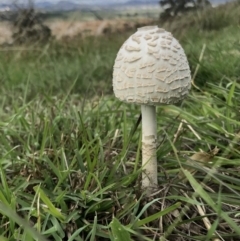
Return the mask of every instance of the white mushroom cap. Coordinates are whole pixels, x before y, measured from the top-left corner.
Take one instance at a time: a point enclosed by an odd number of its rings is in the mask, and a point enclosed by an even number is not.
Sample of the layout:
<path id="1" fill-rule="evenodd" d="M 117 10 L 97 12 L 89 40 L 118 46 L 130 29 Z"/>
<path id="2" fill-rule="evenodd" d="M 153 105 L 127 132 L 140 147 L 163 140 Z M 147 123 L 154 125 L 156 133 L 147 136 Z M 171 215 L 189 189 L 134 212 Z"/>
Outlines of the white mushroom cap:
<path id="1" fill-rule="evenodd" d="M 156 26 L 145 26 L 147 27 L 138 28 L 137 32 L 128 38 L 119 51 L 115 61 L 113 73 L 113 89 L 116 97 L 123 101 L 133 103 L 150 105 L 171 104 L 179 102 L 187 95 L 189 90 L 191 87 L 191 75 L 187 59 L 183 49 L 177 40 L 173 38 L 172 34 Z"/>

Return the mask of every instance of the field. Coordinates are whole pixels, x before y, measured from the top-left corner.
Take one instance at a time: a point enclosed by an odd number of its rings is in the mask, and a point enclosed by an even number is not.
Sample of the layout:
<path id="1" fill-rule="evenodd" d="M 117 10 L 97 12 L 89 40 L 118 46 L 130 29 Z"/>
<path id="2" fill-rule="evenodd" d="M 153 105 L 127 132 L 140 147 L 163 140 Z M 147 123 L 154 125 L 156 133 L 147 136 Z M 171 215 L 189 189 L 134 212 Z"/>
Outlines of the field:
<path id="1" fill-rule="evenodd" d="M 1 46 L 0 51 L 0 101 L 1 105 L 0 114 L 0 241 L 65 240 L 71 241 L 140 240 L 201 241 L 240 240 L 240 103 L 240 34 L 239 30 L 240 4 L 229 4 L 224 7 L 193 13 L 170 22 L 156 24 L 172 32 L 182 45 L 188 58 L 192 74 L 193 85 L 188 98 L 179 106 L 161 106 L 157 108 L 158 128 L 158 169 L 159 189 L 148 198 L 141 188 L 141 125 L 139 120 L 140 106 L 122 103 L 115 98 L 112 89 L 112 69 L 117 52 L 122 44 L 135 30 L 130 28 L 126 31 L 87 36 L 75 35 L 71 38 L 55 39 L 44 45 L 18 46 Z"/>

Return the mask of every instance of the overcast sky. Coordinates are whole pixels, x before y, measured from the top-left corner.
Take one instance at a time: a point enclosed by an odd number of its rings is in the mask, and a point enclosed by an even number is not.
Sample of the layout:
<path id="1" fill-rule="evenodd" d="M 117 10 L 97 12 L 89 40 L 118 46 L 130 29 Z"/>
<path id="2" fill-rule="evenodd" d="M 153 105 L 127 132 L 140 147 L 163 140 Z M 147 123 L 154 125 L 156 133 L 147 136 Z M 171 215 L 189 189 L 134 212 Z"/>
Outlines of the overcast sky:
<path id="1" fill-rule="evenodd" d="M 69 0 L 67 1 L 78 3 L 89 3 L 94 4 L 105 2 L 103 3 L 119 2 L 123 3 L 129 1 L 127 0 Z M 5 3 L 17 2 L 18 3 L 26 3 L 29 1 L 27 0 L 0 0 L 0 4 Z M 33 2 L 49 2 L 56 3 L 62 0 L 33 0 Z M 210 0 L 210 2 L 214 3 L 221 2 L 234 1 L 232 0 Z M 145 1 L 148 2 L 147 0 Z"/>
<path id="2" fill-rule="evenodd" d="M 113 2 L 126 2 L 129 0 L 69 0 L 67 1 L 78 3 L 89 3 L 91 2 L 92 4 L 97 3 L 106 2 L 104 3 L 110 2 L 108 3 Z M 0 0 L 0 3 L 8 3 L 13 2 L 22 3 L 26 3 L 29 1 L 27 0 Z M 33 0 L 33 2 L 47 2 L 56 3 L 62 1 L 60 0 Z M 147 3 L 147 0 L 146 1 Z"/>

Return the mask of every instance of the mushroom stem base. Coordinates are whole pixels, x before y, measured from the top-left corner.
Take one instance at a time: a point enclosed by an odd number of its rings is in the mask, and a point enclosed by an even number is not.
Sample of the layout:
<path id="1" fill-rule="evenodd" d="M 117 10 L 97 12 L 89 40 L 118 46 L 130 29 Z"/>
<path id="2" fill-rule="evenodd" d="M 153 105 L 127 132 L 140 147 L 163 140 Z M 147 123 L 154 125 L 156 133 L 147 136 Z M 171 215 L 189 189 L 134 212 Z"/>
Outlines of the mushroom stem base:
<path id="1" fill-rule="evenodd" d="M 147 191 L 147 195 L 149 195 L 155 190 L 156 190 L 158 184 L 157 175 L 157 158 L 156 154 L 157 136 L 156 110 L 155 106 L 142 105 L 141 107 L 142 117 L 142 164 L 143 168 L 142 179 L 142 188 Z"/>

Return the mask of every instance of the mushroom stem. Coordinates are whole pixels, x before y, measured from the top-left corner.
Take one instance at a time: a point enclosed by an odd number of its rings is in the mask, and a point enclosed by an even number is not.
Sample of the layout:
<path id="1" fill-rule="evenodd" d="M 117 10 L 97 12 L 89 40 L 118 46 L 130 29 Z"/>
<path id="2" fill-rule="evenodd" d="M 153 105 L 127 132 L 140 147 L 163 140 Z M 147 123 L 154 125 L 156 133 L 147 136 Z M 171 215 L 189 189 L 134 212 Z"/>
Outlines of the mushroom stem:
<path id="1" fill-rule="evenodd" d="M 156 107 L 154 106 L 145 105 L 141 105 L 142 119 L 142 164 L 143 168 L 142 179 L 142 188 L 147 191 L 147 195 L 150 195 L 157 186 L 158 182 L 157 177 L 157 158 L 156 154 L 157 134 L 156 111 Z"/>

